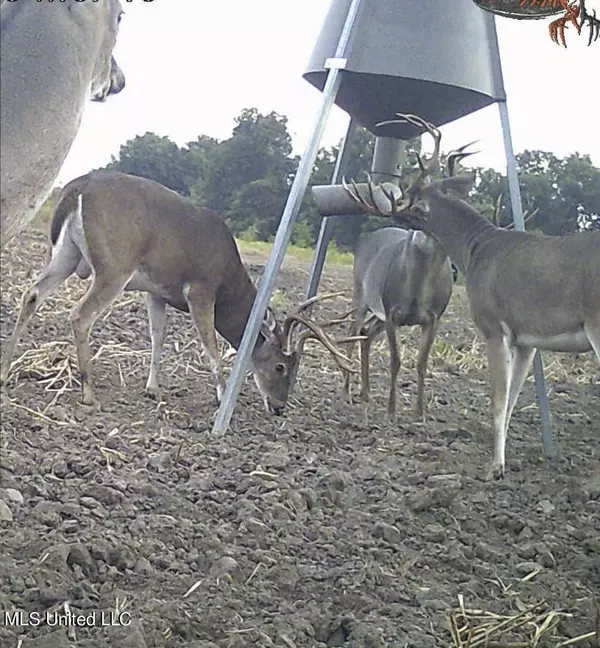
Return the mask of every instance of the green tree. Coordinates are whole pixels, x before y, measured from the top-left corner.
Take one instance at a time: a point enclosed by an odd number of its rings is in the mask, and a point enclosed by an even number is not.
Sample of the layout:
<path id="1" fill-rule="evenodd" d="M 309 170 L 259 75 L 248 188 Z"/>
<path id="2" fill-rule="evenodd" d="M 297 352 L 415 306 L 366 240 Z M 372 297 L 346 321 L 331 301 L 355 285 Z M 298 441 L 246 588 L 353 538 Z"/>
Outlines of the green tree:
<path id="1" fill-rule="evenodd" d="M 279 177 L 270 172 L 266 177 L 255 180 L 246 184 L 236 191 L 230 206 L 225 213 L 225 217 L 233 233 L 237 235 L 244 234 L 250 238 L 261 240 L 267 240 L 275 234 L 285 203 L 287 192 L 287 188 Z"/>
<path id="2" fill-rule="evenodd" d="M 581 228 L 596 227 L 597 216 L 600 212 L 600 170 L 593 165 L 589 156 L 575 153 L 561 159 L 548 152 L 527 150 L 517 156 L 517 167 L 524 211 L 530 213 L 537 209 L 537 213 L 528 224 L 528 229 L 536 229 L 547 234 L 557 235 L 576 231 Z M 478 169 L 478 179 L 476 188 L 472 195 L 472 204 L 487 216 L 491 216 L 499 196 L 501 199 L 500 224 L 504 226 L 512 222 L 512 210 L 510 204 L 507 181 L 505 176 L 491 169 Z"/>
<path id="3" fill-rule="evenodd" d="M 193 177 L 190 186 L 190 195 L 195 202 L 200 203 L 200 197 L 196 194 L 197 188 L 201 185 L 207 174 L 211 158 L 219 144 L 219 140 L 205 135 L 199 135 L 196 140 L 188 142 L 184 151 L 184 155 L 193 171 Z"/>
<path id="4" fill-rule="evenodd" d="M 210 151 L 203 174 L 192 190 L 197 201 L 223 214 L 235 230 L 247 224 L 248 212 L 240 213 L 240 193 L 248 185 L 264 180 L 263 184 L 254 185 L 250 192 L 252 196 L 254 213 L 258 230 L 264 232 L 267 228 L 266 223 L 276 222 L 279 216 L 270 211 L 285 198 L 297 161 L 290 157 L 292 150 L 291 137 L 287 129 L 287 118 L 274 112 L 264 115 L 253 108 L 243 110 L 236 120 L 236 124 L 231 138 L 222 141 Z M 273 195 L 273 191 L 281 193 L 276 200 Z M 260 196 L 266 199 L 260 206 Z"/>
<path id="5" fill-rule="evenodd" d="M 111 161 L 105 168 L 151 179 L 156 181 L 186 196 L 190 195 L 191 186 L 195 182 L 197 174 L 193 159 L 189 155 L 186 150 L 182 149 L 166 136 L 161 136 L 148 132 L 141 136 L 137 136 L 120 147 L 118 158 L 112 157 Z"/>

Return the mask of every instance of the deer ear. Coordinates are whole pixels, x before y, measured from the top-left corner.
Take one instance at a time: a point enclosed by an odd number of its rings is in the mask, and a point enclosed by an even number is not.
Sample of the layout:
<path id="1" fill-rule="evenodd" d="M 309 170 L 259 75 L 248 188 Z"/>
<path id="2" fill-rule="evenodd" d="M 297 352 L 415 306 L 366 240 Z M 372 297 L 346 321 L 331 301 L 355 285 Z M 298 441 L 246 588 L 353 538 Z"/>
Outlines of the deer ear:
<path id="1" fill-rule="evenodd" d="M 267 339 L 272 336 L 278 327 L 278 323 L 276 319 L 275 315 L 271 308 L 268 307 L 266 311 L 264 319 L 261 326 L 261 332 L 263 336 Z"/>

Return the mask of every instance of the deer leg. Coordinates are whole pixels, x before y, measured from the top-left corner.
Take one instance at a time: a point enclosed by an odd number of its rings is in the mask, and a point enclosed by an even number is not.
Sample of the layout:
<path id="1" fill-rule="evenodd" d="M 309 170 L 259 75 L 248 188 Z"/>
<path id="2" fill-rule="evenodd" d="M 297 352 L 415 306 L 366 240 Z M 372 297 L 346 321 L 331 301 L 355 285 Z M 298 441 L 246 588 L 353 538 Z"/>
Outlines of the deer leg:
<path id="1" fill-rule="evenodd" d="M 508 398 L 506 419 L 504 436 L 507 437 L 509 424 L 515 404 L 521 391 L 535 354 L 535 348 L 521 347 L 515 347 L 512 359 L 512 373 L 510 377 L 510 388 Z"/>
<path id="2" fill-rule="evenodd" d="M 415 412 L 418 417 L 423 419 L 425 410 L 424 399 L 425 381 L 428 361 L 431 349 L 436 335 L 439 322 L 439 318 L 433 317 L 431 320 L 421 326 L 421 337 L 419 350 L 417 360 L 417 373 L 418 381 L 417 398 L 415 406 Z"/>
<path id="3" fill-rule="evenodd" d="M 357 308 L 350 330 L 350 336 L 353 337 L 358 336 L 363 324 L 368 308 L 364 306 Z M 351 403 L 350 390 L 350 384 L 351 374 L 349 371 L 343 370 L 344 381 L 343 386 L 344 395 L 347 401 Z M 347 352 L 347 356 L 350 360 L 352 358 L 356 342 L 353 341 L 348 343 L 349 347 Z"/>
<path id="4" fill-rule="evenodd" d="M 166 323 L 166 303 L 162 298 L 147 292 L 146 299 L 146 303 L 148 315 L 152 350 L 150 369 L 145 389 L 148 394 L 158 399 L 160 398 L 160 390 L 158 381 L 159 365 L 165 337 Z"/>
<path id="5" fill-rule="evenodd" d="M 47 297 L 55 293 L 60 286 L 75 270 L 81 258 L 81 254 L 78 248 L 68 239 L 63 236 L 52 251 L 51 259 L 35 283 L 24 295 L 15 328 L 9 341 L 3 348 L 0 376 L 0 383 L 4 383 L 8 374 L 16 346 L 23 334 L 30 319 Z"/>
<path id="6" fill-rule="evenodd" d="M 97 272 L 93 284 L 80 303 L 73 311 L 71 315 L 71 322 L 74 335 L 81 381 L 82 395 L 82 404 L 91 406 L 94 402 L 93 385 L 90 376 L 90 355 L 89 336 L 94 323 L 97 319 L 110 305 L 118 295 L 122 292 L 130 277 L 106 277 Z"/>
<path id="7" fill-rule="evenodd" d="M 370 394 L 370 378 L 369 373 L 370 355 L 370 351 L 373 340 L 377 337 L 384 327 L 384 323 L 378 319 L 374 319 L 361 333 L 365 335 L 366 339 L 360 341 L 361 375 L 361 386 L 360 399 L 364 402 L 368 402 Z"/>
<path id="8" fill-rule="evenodd" d="M 396 327 L 392 317 L 387 317 L 385 324 L 385 328 L 388 341 L 390 357 L 390 385 L 388 403 L 388 419 L 393 423 L 395 419 L 396 403 L 396 384 L 400 366 L 400 361 L 398 353 L 396 335 Z"/>
<path id="9" fill-rule="evenodd" d="M 595 322 L 588 322 L 584 324 L 584 330 L 593 349 L 597 358 L 599 364 L 600 366 L 600 315 Z"/>
<path id="10" fill-rule="evenodd" d="M 600 315 L 595 322 L 585 322 L 584 327 L 585 332 L 597 358 L 599 367 L 599 372 L 596 376 L 596 380 L 600 380 Z"/>
<path id="11" fill-rule="evenodd" d="M 492 462 L 487 475 L 489 479 L 499 479 L 504 476 L 505 466 L 505 449 L 507 429 L 508 402 L 512 371 L 512 356 L 506 340 L 502 338 L 492 338 L 487 340 L 487 353 L 491 384 L 491 395 L 494 431 L 494 452 Z"/>
<path id="12" fill-rule="evenodd" d="M 225 385 L 220 363 L 220 358 L 215 329 L 214 320 L 214 296 L 209 295 L 201 286 L 196 284 L 188 288 L 186 299 L 205 353 L 208 357 L 211 370 L 216 390 L 217 403 L 220 404 Z"/>

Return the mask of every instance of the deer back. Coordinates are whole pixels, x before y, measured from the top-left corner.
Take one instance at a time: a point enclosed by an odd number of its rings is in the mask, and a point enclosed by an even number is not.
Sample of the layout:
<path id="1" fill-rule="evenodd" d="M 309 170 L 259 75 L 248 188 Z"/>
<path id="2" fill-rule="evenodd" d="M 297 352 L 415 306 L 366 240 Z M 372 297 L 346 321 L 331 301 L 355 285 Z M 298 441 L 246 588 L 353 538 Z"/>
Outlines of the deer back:
<path id="1" fill-rule="evenodd" d="M 383 321 L 393 310 L 403 315 L 406 324 L 418 323 L 431 314 L 438 316 L 445 310 L 452 292 L 452 272 L 450 262 L 443 248 L 431 237 L 421 232 L 391 227 L 378 230 L 364 236 L 357 247 L 354 267 L 355 289 L 361 297 L 361 301 Z"/>
<path id="2" fill-rule="evenodd" d="M 151 180 L 112 171 L 97 171 L 73 180 L 63 190 L 53 216 L 50 231 L 51 244 L 55 244 L 63 227 L 71 227 L 73 237 L 82 242 L 81 247 L 87 262 L 96 273 L 111 273 L 131 278 L 127 288 L 152 292 L 183 312 L 188 310 L 185 294 L 186 284 L 199 284 L 208 298 L 215 298 L 216 330 L 233 343 L 239 342 L 236 329 L 243 328 L 254 299 L 256 291 L 243 265 L 234 239 L 223 220 L 212 210 L 198 208 L 189 200 Z M 82 211 L 78 217 L 79 203 Z"/>

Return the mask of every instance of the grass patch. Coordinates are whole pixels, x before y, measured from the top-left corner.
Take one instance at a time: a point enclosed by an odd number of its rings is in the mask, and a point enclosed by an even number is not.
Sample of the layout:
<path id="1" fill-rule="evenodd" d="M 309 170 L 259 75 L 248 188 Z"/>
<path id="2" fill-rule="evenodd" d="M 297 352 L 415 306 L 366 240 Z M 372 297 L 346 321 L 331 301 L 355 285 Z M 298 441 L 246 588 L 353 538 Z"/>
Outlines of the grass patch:
<path id="1" fill-rule="evenodd" d="M 262 256 L 266 258 L 270 255 L 273 245 L 271 242 L 259 241 L 250 241 L 235 239 L 241 254 L 246 255 L 252 254 Z M 328 263 L 335 265 L 351 266 L 353 263 L 353 254 L 350 252 L 342 252 L 330 244 L 327 252 L 326 259 Z M 316 249 L 300 247 L 292 244 L 287 247 L 286 256 L 287 257 L 297 261 L 303 261 L 308 262 L 312 261 Z"/>

